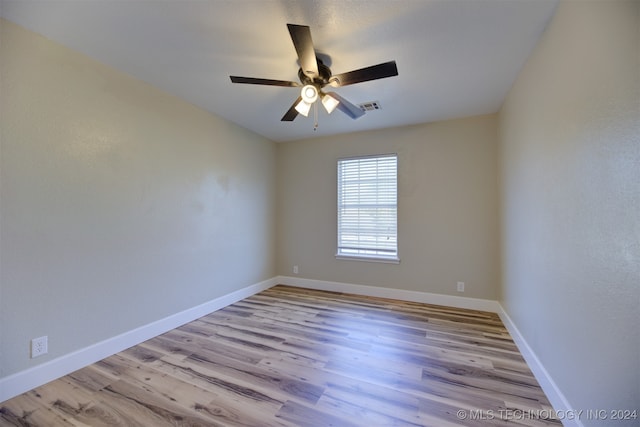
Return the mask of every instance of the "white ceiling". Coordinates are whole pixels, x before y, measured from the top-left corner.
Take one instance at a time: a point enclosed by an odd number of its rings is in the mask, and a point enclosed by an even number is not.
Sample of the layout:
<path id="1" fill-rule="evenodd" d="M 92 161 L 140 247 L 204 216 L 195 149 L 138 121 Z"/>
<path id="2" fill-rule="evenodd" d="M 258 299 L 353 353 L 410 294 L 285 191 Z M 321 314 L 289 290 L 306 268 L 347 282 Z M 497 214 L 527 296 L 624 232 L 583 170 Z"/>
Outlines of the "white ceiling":
<path id="1" fill-rule="evenodd" d="M 284 0 L 143 0 L 124 1 L 0 0 L 0 14 L 7 19 L 142 80 L 275 141 L 286 141 L 325 135 L 428 122 L 496 112 L 554 12 L 558 0 L 322 0 L 306 1 Z M 337 74 L 392 60 L 397 62 L 399 76 L 333 89 L 354 104 L 378 100 L 382 108 L 354 121 L 338 110 L 329 115 L 319 107 L 319 129 L 313 131 L 314 118 L 299 116 L 292 122 L 280 122 L 281 118 L 300 93 L 296 88 L 232 84 L 229 75 L 297 81 L 297 57 L 287 29 L 286 23 L 309 25 L 316 51 L 330 56 L 332 72 Z"/>

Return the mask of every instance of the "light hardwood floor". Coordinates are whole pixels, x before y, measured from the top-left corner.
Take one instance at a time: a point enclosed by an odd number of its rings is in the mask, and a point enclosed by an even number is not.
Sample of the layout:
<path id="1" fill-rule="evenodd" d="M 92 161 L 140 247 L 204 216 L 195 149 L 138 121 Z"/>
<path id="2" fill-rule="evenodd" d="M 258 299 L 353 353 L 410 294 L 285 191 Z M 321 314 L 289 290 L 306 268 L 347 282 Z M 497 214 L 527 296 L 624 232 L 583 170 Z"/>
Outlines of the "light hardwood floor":
<path id="1" fill-rule="evenodd" d="M 0 404 L 0 426 L 311 426 L 421 426 L 562 425 L 550 418 L 551 406 L 497 315 L 492 313 L 370 297 L 277 286 Z"/>

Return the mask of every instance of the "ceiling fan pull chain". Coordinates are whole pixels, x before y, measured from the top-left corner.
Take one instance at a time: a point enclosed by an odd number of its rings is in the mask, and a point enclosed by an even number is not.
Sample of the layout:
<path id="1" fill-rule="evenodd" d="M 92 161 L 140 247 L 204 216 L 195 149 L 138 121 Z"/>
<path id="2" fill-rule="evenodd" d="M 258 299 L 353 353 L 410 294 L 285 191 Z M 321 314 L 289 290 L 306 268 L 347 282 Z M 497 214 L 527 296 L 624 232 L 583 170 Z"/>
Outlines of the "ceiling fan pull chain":
<path id="1" fill-rule="evenodd" d="M 312 130 L 316 131 L 318 127 L 318 110 L 317 106 L 318 102 L 317 101 L 313 103 L 314 115 L 314 129 Z"/>

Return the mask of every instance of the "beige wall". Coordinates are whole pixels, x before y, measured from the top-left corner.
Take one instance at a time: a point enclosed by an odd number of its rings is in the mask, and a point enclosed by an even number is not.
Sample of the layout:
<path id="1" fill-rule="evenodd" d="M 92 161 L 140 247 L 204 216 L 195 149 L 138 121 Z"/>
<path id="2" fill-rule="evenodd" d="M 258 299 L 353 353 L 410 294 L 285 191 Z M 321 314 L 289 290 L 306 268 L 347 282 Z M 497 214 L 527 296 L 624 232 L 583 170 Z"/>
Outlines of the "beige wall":
<path id="1" fill-rule="evenodd" d="M 574 408 L 583 410 L 640 409 L 640 51 L 640 1 L 563 1 L 544 36 L 521 72 L 500 113 L 502 187 L 503 275 L 502 303 L 551 376 Z M 583 424 L 609 426 L 637 425 L 637 421 L 621 422 L 582 419 Z"/>
<path id="2" fill-rule="evenodd" d="M 497 299 L 497 283 L 499 275 L 498 246 L 497 122 L 495 114 L 473 118 L 344 135 L 278 144 L 278 171 L 277 270 L 280 275 L 294 276 L 292 269 L 294 265 L 299 265 L 299 277 L 322 280 L 491 299 Z M 336 260 L 336 161 L 340 157 L 386 153 L 399 154 L 398 230 L 400 265 Z M 462 294 L 456 292 L 456 281 L 466 282 L 466 292 Z"/>
<path id="3" fill-rule="evenodd" d="M 52 359 L 274 276 L 275 144 L 116 71 L 95 62 L 6 21 L 1 21 L 0 74 L 1 178 L 0 378 Z M 49 355 L 29 360 L 30 338 L 49 335 Z"/>

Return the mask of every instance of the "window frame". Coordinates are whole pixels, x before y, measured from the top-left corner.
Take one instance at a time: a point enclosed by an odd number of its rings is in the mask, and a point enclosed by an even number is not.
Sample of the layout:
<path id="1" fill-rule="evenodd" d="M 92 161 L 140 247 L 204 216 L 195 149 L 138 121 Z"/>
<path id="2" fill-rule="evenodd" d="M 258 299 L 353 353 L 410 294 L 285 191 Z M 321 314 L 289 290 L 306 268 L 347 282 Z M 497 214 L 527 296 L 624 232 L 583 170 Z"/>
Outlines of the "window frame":
<path id="1" fill-rule="evenodd" d="M 336 187 L 337 191 L 336 196 L 336 216 L 337 220 L 336 229 L 336 251 L 335 258 L 340 260 L 363 261 L 368 262 L 400 264 L 399 252 L 398 219 L 399 215 L 398 202 L 398 181 L 399 157 L 397 153 L 385 153 L 381 154 L 366 155 L 338 158 L 336 162 Z M 341 202 L 340 198 L 341 194 L 341 162 L 353 160 L 380 159 L 392 157 L 395 159 L 395 237 L 396 244 L 395 247 L 395 254 L 387 256 L 383 255 L 367 254 L 350 254 L 342 253 L 340 245 L 341 239 Z"/>

